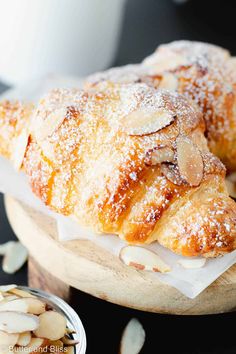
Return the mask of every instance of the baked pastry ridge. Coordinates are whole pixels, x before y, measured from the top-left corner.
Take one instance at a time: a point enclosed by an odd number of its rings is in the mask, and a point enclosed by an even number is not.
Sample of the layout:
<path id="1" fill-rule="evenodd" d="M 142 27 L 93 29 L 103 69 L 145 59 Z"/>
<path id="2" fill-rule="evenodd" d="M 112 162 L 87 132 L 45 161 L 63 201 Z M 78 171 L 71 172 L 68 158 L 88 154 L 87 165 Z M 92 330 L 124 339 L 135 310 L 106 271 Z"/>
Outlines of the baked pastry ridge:
<path id="1" fill-rule="evenodd" d="M 115 68 L 103 73 L 93 75 L 86 81 L 86 87 L 92 86 L 103 79 L 118 82 L 135 82 L 142 81 L 157 88 L 163 88 L 177 91 L 191 99 L 199 106 L 203 114 L 206 125 L 206 135 L 210 151 L 220 158 L 229 171 L 236 171 L 236 165 L 236 62 L 235 58 L 230 56 L 230 54 L 227 50 L 211 44 L 199 42 L 183 41 L 177 41 L 159 46 L 155 52 L 145 59 L 141 65 L 131 65 L 121 68 Z"/>
<path id="2" fill-rule="evenodd" d="M 40 101 L 38 106 L 30 114 L 28 109 L 20 110 L 16 118 L 16 127 L 21 123 L 22 129 L 12 141 L 11 152 L 0 146 L 0 153 L 10 159 L 18 161 L 18 165 L 28 176 L 34 193 L 47 205 L 56 212 L 75 218 L 82 225 L 90 227 L 97 232 L 114 233 L 129 243 L 142 244 L 156 241 L 175 252 L 187 256 L 215 257 L 236 249 L 236 204 L 228 195 L 224 181 L 225 169 L 221 162 L 209 152 L 204 134 L 205 126 L 201 113 L 188 99 L 175 92 L 155 89 L 144 83 L 130 84 L 121 84 L 104 81 L 100 83 L 92 90 L 54 90 Z M 0 142 L 5 140 L 4 136 L 12 137 L 12 129 L 8 118 L 14 110 L 15 103 L 1 103 L 7 113 L 0 109 Z M 27 129 L 28 133 L 21 165 L 17 156 L 22 156 L 19 141 L 22 134 Z M 18 155 L 14 152 L 18 148 Z"/>

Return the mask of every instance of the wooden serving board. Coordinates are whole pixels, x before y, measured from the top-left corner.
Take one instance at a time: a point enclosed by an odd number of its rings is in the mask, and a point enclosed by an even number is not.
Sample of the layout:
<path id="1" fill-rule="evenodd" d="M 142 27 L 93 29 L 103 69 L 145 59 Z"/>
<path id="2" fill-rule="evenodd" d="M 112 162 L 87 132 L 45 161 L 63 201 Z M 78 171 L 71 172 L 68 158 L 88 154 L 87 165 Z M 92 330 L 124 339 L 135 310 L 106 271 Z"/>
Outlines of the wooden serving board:
<path id="1" fill-rule="evenodd" d="M 26 206 L 13 198 L 6 197 L 5 202 L 7 214 L 12 227 L 19 239 L 28 249 L 33 260 L 30 264 L 30 276 L 33 284 L 37 283 L 43 287 L 49 287 L 53 291 L 66 296 L 66 289 L 70 287 L 80 290 L 107 301 L 128 307 L 151 312 L 188 315 L 212 314 L 233 311 L 236 307 L 236 264 L 196 298 L 192 300 L 186 297 L 173 287 L 162 283 L 157 279 L 153 279 L 150 273 L 136 270 L 123 264 L 119 259 L 90 241 L 78 240 L 63 242 L 58 242 L 56 226 L 54 220 Z"/>

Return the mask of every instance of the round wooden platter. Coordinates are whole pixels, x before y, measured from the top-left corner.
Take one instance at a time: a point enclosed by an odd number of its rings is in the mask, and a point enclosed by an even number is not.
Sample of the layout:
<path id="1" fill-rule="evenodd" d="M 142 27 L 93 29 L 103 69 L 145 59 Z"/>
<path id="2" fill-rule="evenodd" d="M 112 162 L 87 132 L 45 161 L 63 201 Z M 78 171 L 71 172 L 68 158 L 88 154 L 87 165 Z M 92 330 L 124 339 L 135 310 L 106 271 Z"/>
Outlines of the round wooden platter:
<path id="1" fill-rule="evenodd" d="M 125 265 L 116 257 L 89 241 L 81 240 L 76 240 L 58 243 L 56 226 L 54 220 L 28 207 L 22 203 L 10 197 L 6 197 L 5 202 L 7 214 L 13 229 L 20 240 L 28 249 L 31 257 L 35 260 L 31 276 L 34 282 L 37 277 L 41 284 L 46 283 L 45 277 L 56 277 L 47 281 L 53 286 L 59 280 L 60 284 L 78 289 L 97 297 L 113 303 L 128 307 L 151 312 L 188 315 L 212 314 L 233 311 L 236 307 L 236 264 L 196 298 L 192 300 L 186 297 L 174 288 L 162 283 L 147 272 L 139 271 Z M 41 272 L 36 273 L 35 264 L 40 266 Z"/>

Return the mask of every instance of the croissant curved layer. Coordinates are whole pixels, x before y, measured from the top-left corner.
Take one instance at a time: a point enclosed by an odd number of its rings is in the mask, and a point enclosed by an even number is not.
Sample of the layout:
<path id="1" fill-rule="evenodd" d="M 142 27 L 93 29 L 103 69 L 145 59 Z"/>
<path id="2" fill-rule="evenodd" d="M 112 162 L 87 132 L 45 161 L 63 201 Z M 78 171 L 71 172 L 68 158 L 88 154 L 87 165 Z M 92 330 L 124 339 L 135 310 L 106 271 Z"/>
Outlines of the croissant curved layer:
<path id="1" fill-rule="evenodd" d="M 228 170 L 236 171 L 236 62 L 235 58 L 231 57 L 228 51 L 217 46 L 206 43 L 186 41 L 176 41 L 169 44 L 165 44 L 158 47 L 155 53 L 145 59 L 141 65 L 130 65 L 91 76 L 87 81 L 86 86 L 91 86 L 103 79 L 118 82 L 138 82 L 142 81 L 157 88 L 163 88 L 176 91 L 195 101 L 202 111 L 206 125 L 206 134 L 210 150 L 221 159 L 226 166 Z"/>
<path id="2" fill-rule="evenodd" d="M 142 244 L 157 241 L 175 252 L 188 256 L 197 256 L 214 257 L 231 251 L 236 248 L 236 205 L 227 193 L 224 180 L 225 168 L 219 160 L 209 152 L 204 134 L 205 127 L 201 112 L 186 98 L 176 93 L 163 90 L 157 90 L 143 83 L 133 84 L 116 84 L 103 81 L 92 90 L 55 90 L 42 99 L 31 115 L 30 122 L 28 109 L 20 110 L 16 118 L 16 127 L 22 124 L 22 131 L 15 133 L 8 118 L 15 109 L 15 104 L 7 103 L 7 114 L 0 114 L 0 143 L 6 137 L 12 139 L 12 148 L 6 153 L 5 143 L 0 144 L 0 153 L 14 161 L 19 139 L 13 138 L 16 134 L 20 136 L 27 126 L 29 135 L 23 156 L 21 167 L 28 176 L 34 193 L 47 205 L 56 212 L 73 217 L 82 225 L 90 227 L 97 232 L 113 233 L 130 243 Z M 1 106 L 6 108 L 6 102 Z"/>

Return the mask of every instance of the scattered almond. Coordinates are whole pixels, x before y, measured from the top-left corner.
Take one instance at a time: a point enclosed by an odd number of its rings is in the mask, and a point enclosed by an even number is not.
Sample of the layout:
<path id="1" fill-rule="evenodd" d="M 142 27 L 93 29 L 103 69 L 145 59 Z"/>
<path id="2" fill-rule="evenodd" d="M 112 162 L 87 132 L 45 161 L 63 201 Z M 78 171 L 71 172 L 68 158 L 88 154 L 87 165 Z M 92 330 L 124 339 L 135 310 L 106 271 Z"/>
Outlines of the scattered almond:
<path id="1" fill-rule="evenodd" d="M 146 153 L 145 162 L 146 165 L 152 166 L 165 162 L 173 162 L 174 160 L 174 151 L 170 147 L 164 146 L 159 146 L 161 147 L 156 147 L 153 149 L 151 149 Z"/>
<path id="2" fill-rule="evenodd" d="M 191 140 L 185 137 L 178 137 L 177 140 L 177 160 L 180 174 L 187 183 L 192 186 L 197 186 L 200 184 L 203 177 L 203 160 L 200 152 L 198 148 L 193 144 Z"/>
<path id="3" fill-rule="evenodd" d="M 7 252 L 3 260 L 3 266 L 2 266 L 4 271 L 9 274 L 13 274 L 14 273 L 22 267 L 27 260 L 28 256 L 28 253 L 25 247 L 19 242 L 14 242 L 11 246 Z"/>
<path id="4" fill-rule="evenodd" d="M 132 112 L 127 116 L 125 118 L 122 122 L 123 129 L 130 135 L 136 136 L 134 135 L 140 136 L 147 135 L 155 133 L 164 128 L 174 121 L 175 116 L 163 110 L 155 111 L 149 111 L 140 109 Z"/>
<path id="5" fill-rule="evenodd" d="M 13 164 L 16 170 L 20 170 L 22 165 L 25 154 L 29 139 L 29 134 L 27 130 L 25 129 L 23 129 L 21 133 L 16 139 L 15 144 L 11 158 L 13 162 Z"/>
<path id="6" fill-rule="evenodd" d="M 197 258 L 195 259 L 180 259 L 178 262 L 181 266 L 187 269 L 196 269 L 200 268 L 204 266 L 206 262 L 206 259 L 204 258 Z"/>
<path id="7" fill-rule="evenodd" d="M 132 266 L 139 270 L 143 270 L 163 273 L 168 272 L 171 270 L 169 266 L 155 253 L 154 252 L 142 247 L 136 246 L 126 246 L 121 249 L 119 257 L 126 265 Z"/>
<path id="8" fill-rule="evenodd" d="M 10 248 L 15 242 L 16 241 L 11 241 L 7 242 L 3 244 L 0 245 L 0 255 L 3 256 L 7 253 Z"/>
<path id="9" fill-rule="evenodd" d="M 135 319 L 131 319 L 125 328 L 122 336 L 120 348 L 120 354 L 138 354 L 142 350 L 145 340 L 145 332 L 141 324 L 138 320 L 134 318 Z"/>

